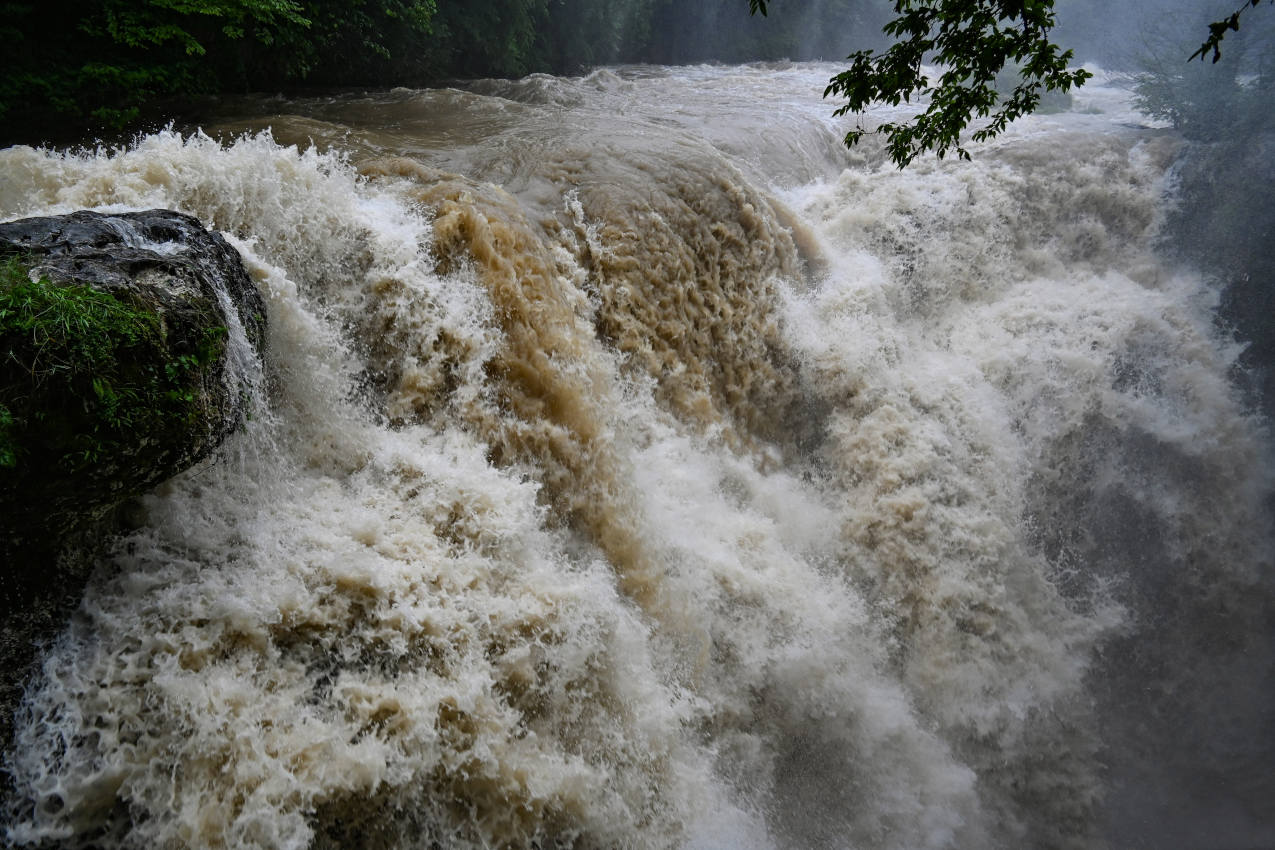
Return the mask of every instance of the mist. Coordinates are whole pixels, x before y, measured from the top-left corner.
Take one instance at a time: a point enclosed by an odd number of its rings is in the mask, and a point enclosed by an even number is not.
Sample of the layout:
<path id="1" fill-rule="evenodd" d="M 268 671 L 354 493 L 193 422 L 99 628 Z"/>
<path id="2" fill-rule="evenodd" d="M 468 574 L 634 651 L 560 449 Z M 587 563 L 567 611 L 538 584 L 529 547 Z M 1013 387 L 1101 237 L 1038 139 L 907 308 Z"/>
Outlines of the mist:
<path id="1" fill-rule="evenodd" d="M 1229 0 L 1141 0 L 1113 3 L 1096 0 L 1060 0 L 1056 3 L 1057 19 L 1054 40 L 1074 51 L 1078 61 L 1095 63 L 1109 70 L 1128 71 L 1142 70 L 1150 60 L 1175 57 L 1184 64 L 1208 34 L 1208 22 L 1227 18 L 1237 5 Z M 1236 52 L 1242 43 L 1270 37 L 1271 16 L 1265 9 L 1249 10 L 1243 17 L 1240 32 L 1227 33 L 1222 52 Z"/>

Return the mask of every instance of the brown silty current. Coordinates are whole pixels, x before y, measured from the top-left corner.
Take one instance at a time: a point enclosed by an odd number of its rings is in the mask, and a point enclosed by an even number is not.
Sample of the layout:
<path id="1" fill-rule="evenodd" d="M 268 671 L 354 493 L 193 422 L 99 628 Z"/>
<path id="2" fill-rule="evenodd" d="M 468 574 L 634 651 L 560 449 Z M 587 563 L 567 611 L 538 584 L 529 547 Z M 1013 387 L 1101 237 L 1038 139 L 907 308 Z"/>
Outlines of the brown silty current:
<path id="1" fill-rule="evenodd" d="M 612 558 L 627 592 L 642 600 L 653 593 L 653 566 L 625 513 L 633 503 L 620 460 L 611 447 L 612 376 L 594 367 L 603 348 L 620 353 L 627 371 L 643 373 L 655 381 L 655 395 L 671 413 L 738 447 L 774 445 L 791 452 L 801 434 L 790 429 L 802 404 L 800 374 L 781 340 L 777 280 L 799 278 L 807 267 L 793 239 L 791 212 L 755 187 L 713 147 L 688 135 L 617 137 L 612 118 L 586 114 L 564 126 L 553 96 L 560 80 L 539 80 L 549 107 L 538 111 L 514 102 L 479 118 L 492 99 L 452 90 L 424 95 L 434 112 L 411 97 L 313 105 L 348 149 L 353 128 L 358 171 L 372 180 L 409 180 L 409 196 L 432 215 L 432 255 L 440 275 L 468 266 L 492 298 L 503 347 L 486 365 L 490 391 L 451 411 L 455 364 L 471 356 L 465 341 L 441 336 L 425 340 L 376 302 L 400 297 L 392 279 L 372 288 L 360 336 L 369 340 L 372 381 L 385 396 L 385 410 L 393 421 L 429 421 L 439 410 L 459 414 L 487 436 L 495 463 L 527 462 L 538 471 L 545 496 L 558 518 L 584 531 Z M 276 140 L 315 138 L 316 120 L 279 115 L 270 122 Z M 432 159 L 518 188 L 517 197 L 496 185 L 424 164 Z M 217 126 L 216 134 L 228 137 L 254 124 Z M 541 94 L 533 80 L 516 93 L 535 101 Z M 395 150 L 416 153 L 418 158 L 380 155 Z M 419 150 L 431 138 L 444 152 Z"/>

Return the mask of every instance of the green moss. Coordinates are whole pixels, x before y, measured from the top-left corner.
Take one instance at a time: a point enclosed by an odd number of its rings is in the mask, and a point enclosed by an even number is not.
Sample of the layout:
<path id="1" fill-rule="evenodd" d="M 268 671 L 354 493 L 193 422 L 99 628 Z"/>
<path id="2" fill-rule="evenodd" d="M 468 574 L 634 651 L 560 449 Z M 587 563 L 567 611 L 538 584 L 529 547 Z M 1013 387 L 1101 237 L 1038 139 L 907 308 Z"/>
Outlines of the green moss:
<path id="1" fill-rule="evenodd" d="M 171 349 L 158 316 L 145 307 L 83 285 L 58 285 L 45 278 L 31 281 L 29 266 L 15 257 L 0 264 L 0 350 L 7 352 L 0 368 L 0 467 L 53 464 L 72 472 L 149 437 L 177 433 L 198 421 L 204 369 L 220 357 L 225 345 L 225 327 L 212 328 L 185 350 Z"/>

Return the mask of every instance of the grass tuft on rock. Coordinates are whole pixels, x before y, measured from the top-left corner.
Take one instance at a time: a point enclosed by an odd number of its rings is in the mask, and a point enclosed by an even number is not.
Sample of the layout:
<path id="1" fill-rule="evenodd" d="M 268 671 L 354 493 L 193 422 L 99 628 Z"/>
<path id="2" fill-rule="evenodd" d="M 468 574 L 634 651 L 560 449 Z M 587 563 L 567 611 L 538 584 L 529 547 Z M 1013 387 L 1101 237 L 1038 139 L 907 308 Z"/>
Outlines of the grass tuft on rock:
<path id="1" fill-rule="evenodd" d="M 54 465 L 71 472 L 80 469 L 150 436 L 158 438 L 193 426 L 200 413 L 201 380 L 206 367 L 221 357 L 227 336 L 224 326 L 208 329 L 193 351 L 170 352 L 161 322 L 154 312 L 88 286 L 57 284 L 44 277 L 32 280 L 30 266 L 15 256 L 0 263 L 0 351 L 5 352 L 0 368 L 0 467 L 17 468 L 27 464 Z"/>

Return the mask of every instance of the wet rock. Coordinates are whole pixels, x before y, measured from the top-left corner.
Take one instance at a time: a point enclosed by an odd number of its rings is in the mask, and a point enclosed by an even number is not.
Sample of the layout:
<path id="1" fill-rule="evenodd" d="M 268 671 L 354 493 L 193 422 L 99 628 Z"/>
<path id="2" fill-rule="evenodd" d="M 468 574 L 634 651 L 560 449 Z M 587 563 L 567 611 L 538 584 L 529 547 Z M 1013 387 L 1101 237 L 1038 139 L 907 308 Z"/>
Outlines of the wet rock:
<path id="1" fill-rule="evenodd" d="M 6 743 L 13 700 L 38 642 L 52 635 L 76 604 L 93 563 L 130 500 L 209 455 L 243 420 L 246 390 L 232 355 L 236 338 L 260 350 L 265 328 L 265 308 L 236 251 L 219 235 L 205 230 L 196 219 L 169 210 L 116 214 L 86 212 L 0 223 L 0 475 L 0 659 L 0 730 Z"/>

